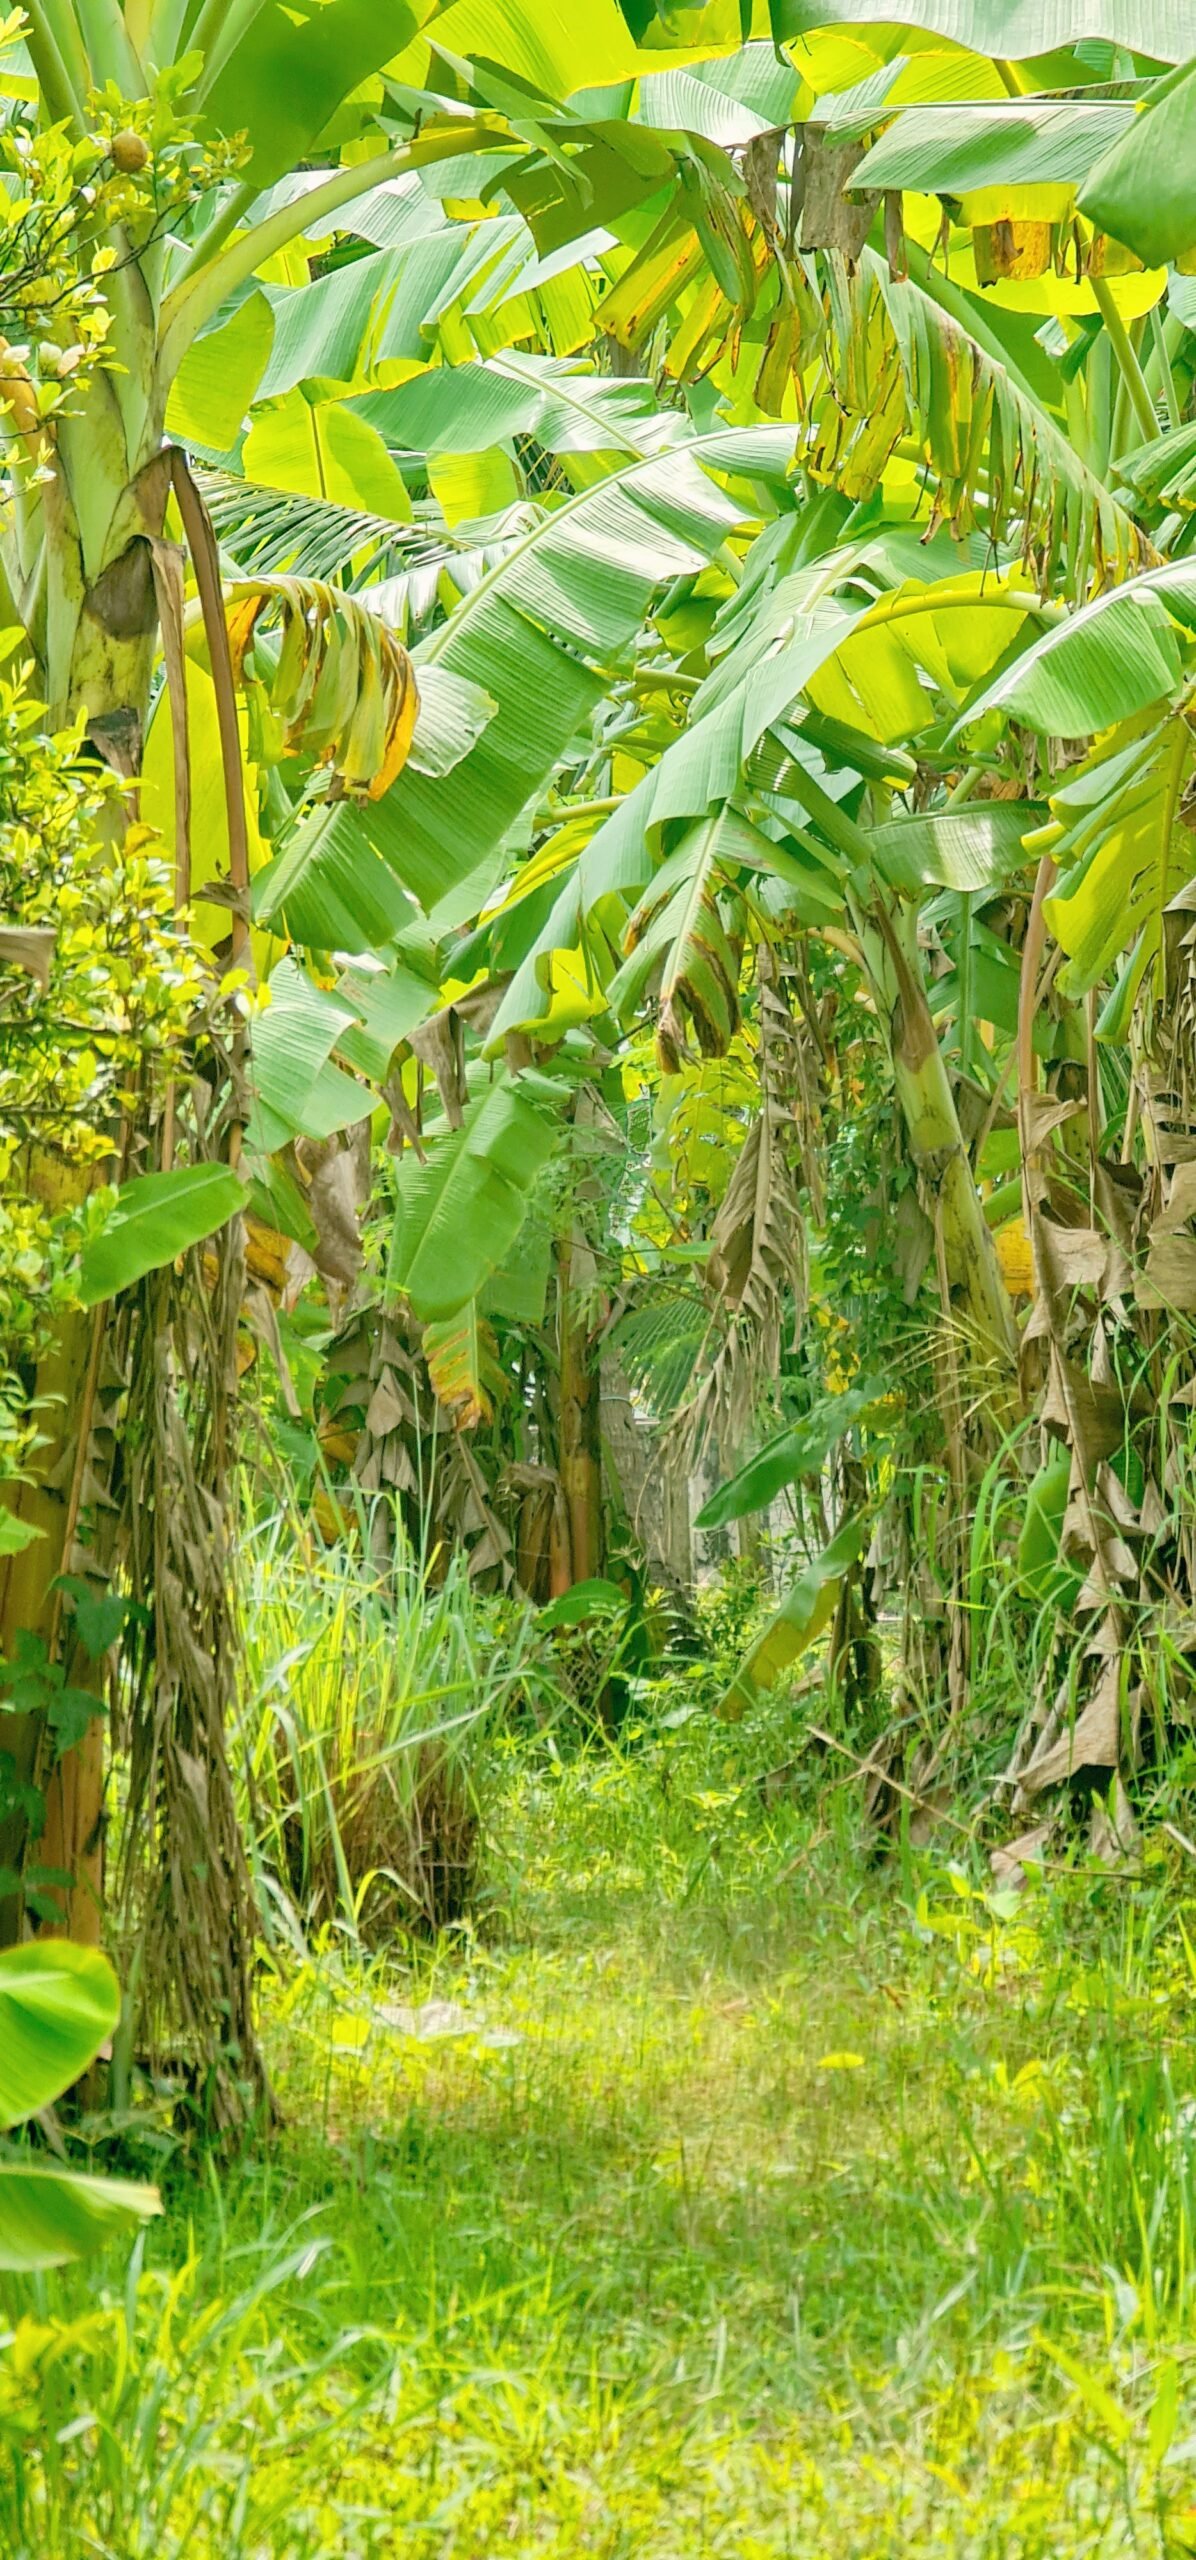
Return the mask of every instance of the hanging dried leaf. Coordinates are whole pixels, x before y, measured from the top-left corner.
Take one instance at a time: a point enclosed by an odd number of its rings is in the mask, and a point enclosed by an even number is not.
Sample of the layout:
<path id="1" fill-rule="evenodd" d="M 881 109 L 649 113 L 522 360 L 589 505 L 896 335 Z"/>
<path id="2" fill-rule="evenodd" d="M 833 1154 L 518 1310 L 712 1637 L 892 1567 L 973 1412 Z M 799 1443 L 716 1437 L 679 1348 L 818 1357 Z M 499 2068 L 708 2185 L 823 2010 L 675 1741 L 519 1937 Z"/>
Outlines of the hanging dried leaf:
<path id="1" fill-rule="evenodd" d="M 804 252 L 816 249 L 837 250 L 851 262 L 858 258 L 866 242 L 879 198 L 878 190 L 864 190 L 848 195 L 854 171 L 864 156 L 864 142 L 855 138 L 837 142 L 820 128 L 807 126 L 803 144 L 804 196 L 799 243 Z"/>
<path id="2" fill-rule="evenodd" d="M 36 979 L 43 993 L 49 992 L 50 964 L 57 938 L 55 928 L 0 926 L 0 966 L 21 968 Z"/>
<path id="3" fill-rule="evenodd" d="M 420 699 L 413 663 L 397 637 L 355 597 L 322 581 L 279 575 L 232 589 L 227 607 L 229 643 L 237 683 L 243 683 L 246 657 L 263 622 L 277 622 L 281 642 L 277 666 L 267 689 L 271 705 L 282 725 L 285 751 L 301 751 L 332 767 L 333 795 L 372 801 L 381 798 L 402 770 L 410 749 Z"/>

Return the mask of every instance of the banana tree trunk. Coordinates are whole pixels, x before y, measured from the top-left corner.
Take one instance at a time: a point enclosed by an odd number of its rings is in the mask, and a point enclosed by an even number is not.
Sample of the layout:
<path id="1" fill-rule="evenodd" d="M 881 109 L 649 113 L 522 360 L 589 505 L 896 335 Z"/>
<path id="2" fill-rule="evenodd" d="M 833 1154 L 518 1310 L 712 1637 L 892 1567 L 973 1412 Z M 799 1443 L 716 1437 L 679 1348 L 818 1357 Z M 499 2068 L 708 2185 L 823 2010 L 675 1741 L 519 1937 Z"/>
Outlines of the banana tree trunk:
<path id="1" fill-rule="evenodd" d="M 557 1246 L 559 1392 L 559 1468 L 568 1523 L 570 1581 L 575 1583 L 593 1578 L 601 1573 L 603 1556 L 601 1484 L 600 1373 L 583 1286 L 587 1267 L 593 1260 L 582 1240 L 571 1234 Z"/>
<path id="2" fill-rule="evenodd" d="M 898 906 L 892 911 L 881 898 L 857 914 L 857 933 L 881 1018 L 886 1023 L 894 1080 L 911 1154 L 935 1228 L 936 1248 L 945 1282 L 944 1317 L 961 1319 L 971 1364 L 997 1370 L 998 1393 L 1003 1392 L 1016 1363 L 1017 1343 L 1012 1308 L 960 1125 L 954 1093 L 929 1006 L 918 945 L 915 911 Z"/>
<path id="3" fill-rule="evenodd" d="M 20 1551 L 0 1556 L 0 1659 L 13 1661 L 23 1636 L 53 1658 L 61 1610 L 55 1582 L 70 1565 L 81 1478 L 81 1438 L 88 1417 L 95 1337 L 94 1317 L 81 1311 L 65 1318 L 37 1373 L 33 1394 L 42 1419 L 42 1441 L 26 1479 L 5 1490 L 3 1511 L 33 1535 Z M 11 1759 L 10 1808 L 0 1820 L 0 1869 L 11 1875 L 20 1871 L 31 1836 L 38 1865 L 70 1872 L 75 1879 L 66 1914 L 70 1934 L 83 1943 L 97 1943 L 102 1883 L 103 1746 L 98 1723 L 79 1748 L 52 1771 L 47 1766 L 44 1718 L 32 1712 L 0 1715 L 0 1751 Z M 22 1931 L 22 1901 L 18 1892 L 0 1898 L 0 1944 L 11 1944 Z"/>
<path id="4" fill-rule="evenodd" d="M 855 918 L 880 1018 L 886 1023 L 894 1083 L 932 1232 L 941 1314 L 934 1354 L 950 1501 L 944 1506 L 942 1547 L 937 1560 L 945 1591 L 945 1677 L 952 1710 L 967 1706 L 971 1665 L 971 1621 L 963 1596 L 972 1502 L 969 1444 L 978 1411 L 1010 1418 L 1016 1394 L 1017 1340 L 1012 1309 L 964 1140 L 951 1081 L 927 998 L 914 909 L 888 903 L 881 892 Z"/>

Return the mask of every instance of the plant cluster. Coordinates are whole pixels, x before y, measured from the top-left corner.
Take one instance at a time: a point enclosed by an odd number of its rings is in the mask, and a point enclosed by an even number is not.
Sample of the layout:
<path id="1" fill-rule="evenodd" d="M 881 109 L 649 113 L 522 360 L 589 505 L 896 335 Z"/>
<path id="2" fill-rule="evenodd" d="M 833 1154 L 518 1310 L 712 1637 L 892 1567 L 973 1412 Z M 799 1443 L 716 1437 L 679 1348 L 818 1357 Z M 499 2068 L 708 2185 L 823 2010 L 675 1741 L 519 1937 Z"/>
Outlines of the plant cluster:
<path id="1" fill-rule="evenodd" d="M 171 868 L 152 832 L 129 818 L 126 791 L 95 760 L 82 755 L 79 732 L 50 736 L 24 670 L 11 663 L 0 679 L 0 1335 L 6 1379 L 0 1440 L 6 1472 L 18 1470 L 38 1425 L 29 1403 L 30 1380 L 56 1320 L 80 1298 L 80 1253 L 108 1204 L 104 1172 L 129 1156 L 140 1118 L 160 1108 L 168 1081 L 182 1070 L 203 988 L 199 965 L 175 910 Z"/>

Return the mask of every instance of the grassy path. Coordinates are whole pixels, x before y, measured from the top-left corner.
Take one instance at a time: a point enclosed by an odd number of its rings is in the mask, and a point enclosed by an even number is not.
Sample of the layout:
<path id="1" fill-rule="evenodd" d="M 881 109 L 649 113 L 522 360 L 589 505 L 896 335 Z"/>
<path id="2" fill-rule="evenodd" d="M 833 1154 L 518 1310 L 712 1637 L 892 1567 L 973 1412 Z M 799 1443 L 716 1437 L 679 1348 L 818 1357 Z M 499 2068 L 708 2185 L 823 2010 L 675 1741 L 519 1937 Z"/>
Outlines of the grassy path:
<path id="1" fill-rule="evenodd" d="M 68 2347 L 30 2340 L 24 2381 L 5 2380 L 0 2412 L 11 2447 L 24 2434 L 26 2511 L 13 2499 L 2 2548 L 21 2560 L 418 2556 L 418 2560 L 784 2554 L 809 2560 L 1177 2553 L 1196 2548 L 1196 2370 L 1189 2341 L 1193 2230 L 1192 1977 L 1172 1882 L 1076 1880 L 995 1910 L 937 1864 L 924 1885 L 864 1870 L 849 1835 L 812 1841 L 802 1806 L 743 1797 L 683 1738 L 638 1762 L 514 1778 L 502 1820 L 501 1910 L 477 1942 L 441 1952 L 419 1979 L 331 1950 L 275 1992 L 269 2034 L 289 2122 L 274 2146 L 215 2177 L 176 2172 L 135 2303 L 113 2269 L 106 2298 L 76 2277 L 46 2290 L 40 2312 L 77 2322 Z"/>

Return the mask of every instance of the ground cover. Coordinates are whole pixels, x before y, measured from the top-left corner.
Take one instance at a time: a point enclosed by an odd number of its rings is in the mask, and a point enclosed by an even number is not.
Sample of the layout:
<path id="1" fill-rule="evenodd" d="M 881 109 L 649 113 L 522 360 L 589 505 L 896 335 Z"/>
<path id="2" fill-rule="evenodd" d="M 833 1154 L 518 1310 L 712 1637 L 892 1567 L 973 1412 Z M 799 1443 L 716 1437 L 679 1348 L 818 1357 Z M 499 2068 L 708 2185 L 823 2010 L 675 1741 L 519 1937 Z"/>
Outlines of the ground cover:
<path id="1" fill-rule="evenodd" d="M 821 1822 L 776 1766 L 776 1730 L 734 1741 L 697 1720 L 573 1761 L 511 1746 L 484 1923 L 403 1966 L 331 1936 L 315 1962 L 291 1960 L 267 2001 L 269 2053 L 287 2123 L 273 2142 L 221 2167 L 164 2154 L 165 2215 L 133 2259 L 7 2291 L 17 2345 L 4 2364 L 4 2549 L 16 2560 L 352 2555 L 626 2554 L 997 2555 L 1180 2552 L 1196 2545 L 1190 2320 L 1196 2113 L 1192 1978 L 1177 1844 L 1137 1881 L 1076 1872 L 994 1900 L 968 1847 L 864 1861 L 848 1794 L 825 1795 Z"/>

